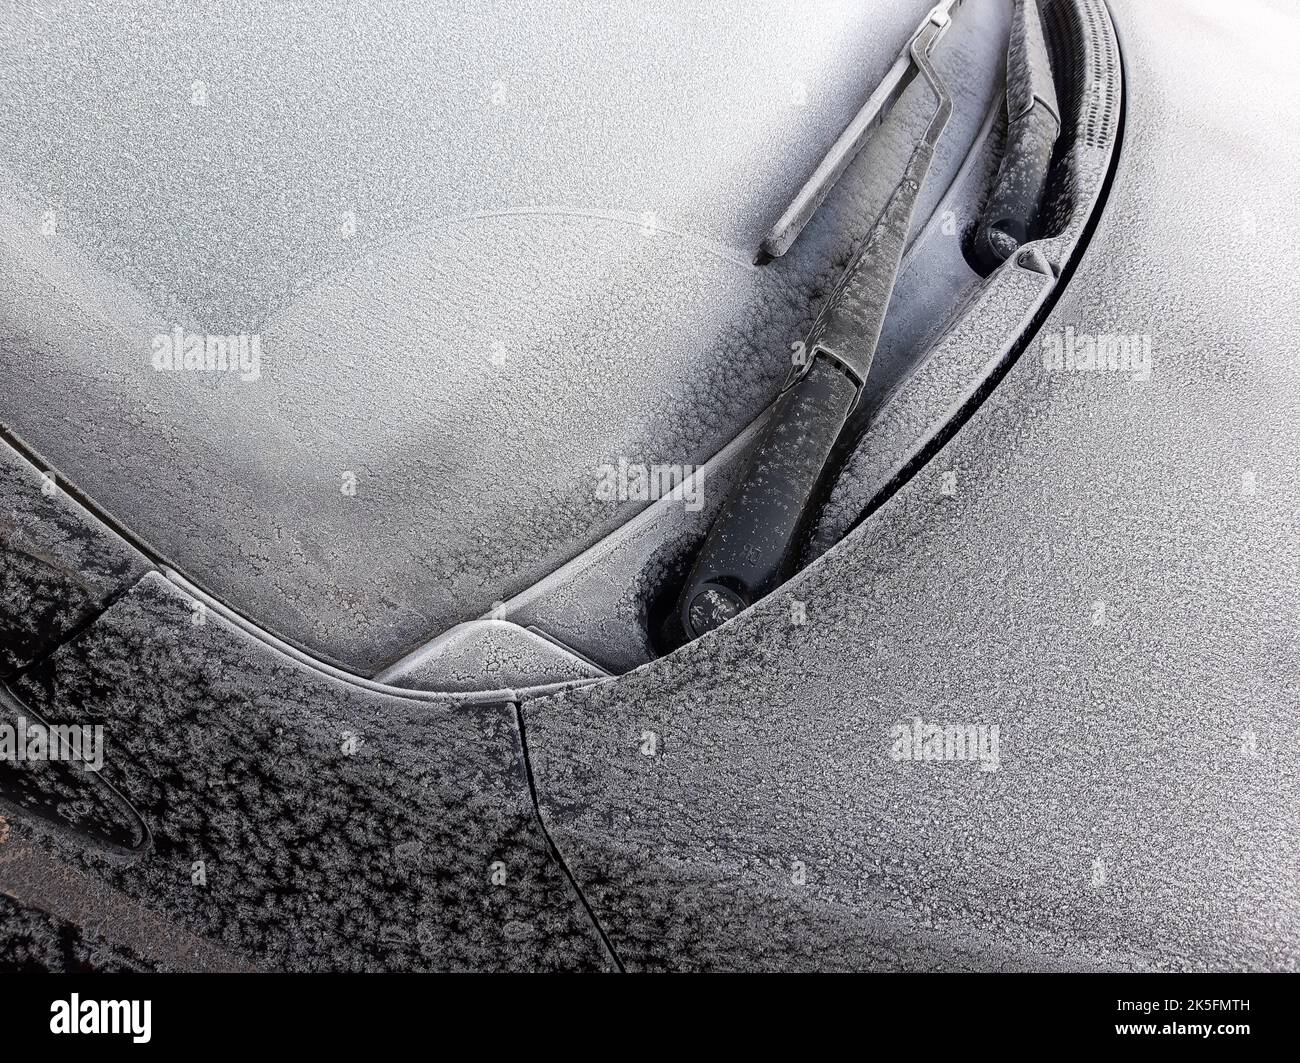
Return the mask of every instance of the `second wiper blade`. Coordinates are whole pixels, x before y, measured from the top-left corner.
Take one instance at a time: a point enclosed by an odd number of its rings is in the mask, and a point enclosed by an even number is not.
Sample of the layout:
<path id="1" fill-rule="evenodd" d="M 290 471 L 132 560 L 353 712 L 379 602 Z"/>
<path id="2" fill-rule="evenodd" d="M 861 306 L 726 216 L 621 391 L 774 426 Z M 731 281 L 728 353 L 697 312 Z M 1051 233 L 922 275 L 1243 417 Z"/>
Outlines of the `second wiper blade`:
<path id="1" fill-rule="evenodd" d="M 1007 129 L 1004 156 L 973 241 L 973 253 L 984 274 L 991 272 L 1030 239 L 1047 183 L 1053 153 L 1061 126 L 1051 64 L 1036 0 L 1017 0 L 1007 53 L 1006 87 Z"/>

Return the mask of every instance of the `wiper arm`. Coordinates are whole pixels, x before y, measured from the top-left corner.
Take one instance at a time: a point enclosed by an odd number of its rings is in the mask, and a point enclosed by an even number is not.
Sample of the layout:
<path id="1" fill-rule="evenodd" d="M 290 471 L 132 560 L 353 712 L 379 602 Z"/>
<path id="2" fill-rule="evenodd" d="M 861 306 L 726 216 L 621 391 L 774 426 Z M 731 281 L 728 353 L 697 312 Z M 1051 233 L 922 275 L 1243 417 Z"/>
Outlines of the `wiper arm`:
<path id="1" fill-rule="evenodd" d="M 720 511 L 697 558 L 679 604 L 680 619 L 687 636 L 693 638 L 721 625 L 770 591 L 786 574 L 826 463 L 866 383 L 903 255 L 919 193 L 952 110 L 950 97 L 930 61 L 930 53 L 949 25 L 948 4 L 934 9 L 910 41 L 909 56 L 937 99 L 937 107 L 924 133 L 912 151 L 902 175 L 865 242 L 836 285 L 808 335 L 805 363 L 792 374 L 776 403 L 770 426 L 755 450 L 744 476 Z"/>

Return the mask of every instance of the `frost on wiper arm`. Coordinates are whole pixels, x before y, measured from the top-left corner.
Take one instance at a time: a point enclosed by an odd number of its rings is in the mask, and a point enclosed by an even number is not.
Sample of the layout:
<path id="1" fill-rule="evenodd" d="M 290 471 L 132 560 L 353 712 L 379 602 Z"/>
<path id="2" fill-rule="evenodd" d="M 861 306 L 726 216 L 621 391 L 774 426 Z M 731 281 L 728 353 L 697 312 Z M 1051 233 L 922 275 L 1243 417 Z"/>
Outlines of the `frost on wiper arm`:
<path id="1" fill-rule="evenodd" d="M 881 214 L 816 319 L 805 346 L 805 358 L 779 396 L 768 429 L 754 451 L 745 473 L 712 525 L 680 599 L 678 616 L 688 639 L 720 626 L 774 588 L 789 572 L 798 541 L 828 459 L 866 383 L 905 248 L 919 194 L 932 163 L 936 145 L 952 113 L 952 102 L 929 57 L 950 22 L 945 7 L 935 8 L 910 41 L 910 58 L 937 98 L 936 109 Z"/>

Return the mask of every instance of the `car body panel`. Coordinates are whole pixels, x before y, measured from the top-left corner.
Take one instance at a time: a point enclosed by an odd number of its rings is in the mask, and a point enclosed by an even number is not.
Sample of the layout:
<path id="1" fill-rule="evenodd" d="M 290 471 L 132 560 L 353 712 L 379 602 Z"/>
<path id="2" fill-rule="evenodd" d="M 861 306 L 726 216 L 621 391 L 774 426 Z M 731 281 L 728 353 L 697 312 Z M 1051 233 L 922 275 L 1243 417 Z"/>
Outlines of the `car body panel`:
<path id="1" fill-rule="evenodd" d="M 1300 586 L 1295 540 L 1300 501 L 1300 367 L 1294 343 L 1296 129 L 1276 119 L 1300 104 L 1294 15 L 1266 5 L 1120 3 L 1112 5 L 1125 60 L 1125 134 L 1106 211 L 1058 303 L 1004 380 L 948 443 L 857 530 L 797 578 L 724 628 L 615 682 L 530 702 L 523 709 L 545 823 L 628 969 L 1054 968 L 1294 970 L 1300 950 L 1297 860 Z M 1000 727 L 998 770 L 977 763 L 895 760 L 898 731 L 916 721 Z M 1151 372 L 1050 370 L 1052 343 L 1130 335 L 1149 343 Z"/>

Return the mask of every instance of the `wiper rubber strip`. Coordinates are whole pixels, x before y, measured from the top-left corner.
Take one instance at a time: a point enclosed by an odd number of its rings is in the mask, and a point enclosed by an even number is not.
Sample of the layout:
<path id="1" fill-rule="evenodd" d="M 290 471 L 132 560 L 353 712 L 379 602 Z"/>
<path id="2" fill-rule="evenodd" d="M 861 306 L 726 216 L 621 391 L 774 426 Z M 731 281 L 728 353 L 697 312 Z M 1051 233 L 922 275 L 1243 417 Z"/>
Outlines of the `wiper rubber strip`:
<path id="1" fill-rule="evenodd" d="M 762 241 L 757 259 L 759 263 L 768 262 L 785 254 L 865 143 L 871 133 L 882 121 L 894 103 L 913 80 L 918 70 L 913 54 L 913 44 L 927 26 L 937 27 L 938 32 L 930 42 L 931 50 L 949 26 L 952 11 L 963 0 L 945 0 L 930 11 L 920 27 L 905 46 L 884 78 L 835 142 Z"/>

